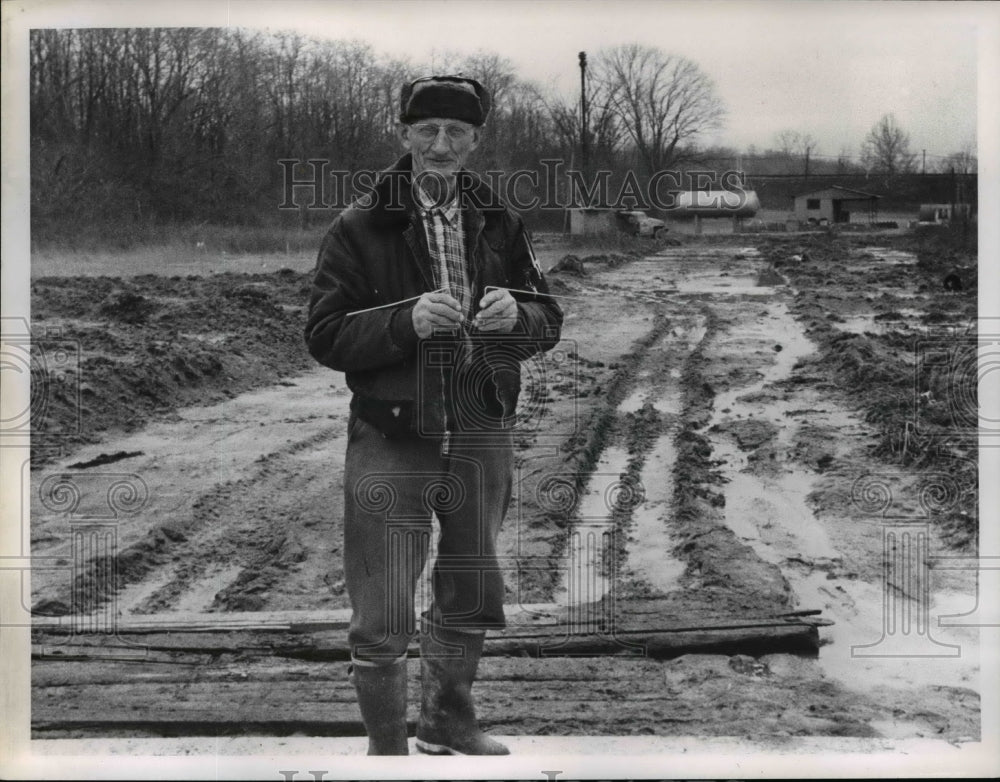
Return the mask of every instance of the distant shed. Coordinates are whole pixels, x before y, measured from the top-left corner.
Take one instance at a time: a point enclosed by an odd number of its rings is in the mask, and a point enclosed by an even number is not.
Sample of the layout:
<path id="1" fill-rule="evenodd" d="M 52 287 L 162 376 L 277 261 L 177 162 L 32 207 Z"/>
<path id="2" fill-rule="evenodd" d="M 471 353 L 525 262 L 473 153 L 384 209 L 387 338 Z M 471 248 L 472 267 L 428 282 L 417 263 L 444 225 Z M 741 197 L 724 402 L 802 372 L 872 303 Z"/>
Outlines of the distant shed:
<path id="1" fill-rule="evenodd" d="M 822 219 L 830 223 L 850 223 L 852 213 L 865 213 L 869 222 L 873 222 L 877 218 L 879 196 L 863 191 L 837 186 L 831 186 L 823 189 L 794 196 L 796 218 L 801 222 L 819 223 Z"/>

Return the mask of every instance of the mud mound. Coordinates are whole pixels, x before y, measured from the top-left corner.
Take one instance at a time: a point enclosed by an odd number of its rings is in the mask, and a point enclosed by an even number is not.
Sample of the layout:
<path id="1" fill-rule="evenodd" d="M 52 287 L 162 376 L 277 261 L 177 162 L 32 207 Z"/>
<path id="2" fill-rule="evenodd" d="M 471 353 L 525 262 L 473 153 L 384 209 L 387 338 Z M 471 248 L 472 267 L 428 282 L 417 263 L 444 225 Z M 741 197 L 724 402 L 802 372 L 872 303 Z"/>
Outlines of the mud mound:
<path id="1" fill-rule="evenodd" d="M 552 278 L 551 280 L 547 280 L 550 291 L 556 294 L 567 294 L 572 293 L 575 289 L 570 286 L 566 281 L 559 278 Z"/>
<path id="2" fill-rule="evenodd" d="M 769 421 L 757 419 L 747 419 L 734 421 L 713 427 L 713 431 L 717 430 L 730 434 L 736 441 L 741 450 L 748 451 L 754 450 L 775 437 L 778 429 Z"/>
<path id="3" fill-rule="evenodd" d="M 893 356 L 892 352 L 881 348 L 878 343 L 865 335 L 844 334 L 833 338 L 829 344 L 826 360 L 836 376 L 843 378 L 844 382 L 853 386 L 870 388 L 875 384 L 897 386 L 906 385 L 909 378 L 899 372 L 898 357 Z"/>
<path id="4" fill-rule="evenodd" d="M 573 274 L 577 276 L 586 276 L 588 273 L 585 268 L 584 263 L 578 256 L 570 254 L 560 259 L 554 266 L 550 268 L 548 273 L 566 273 Z"/>
<path id="5" fill-rule="evenodd" d="M 151 314 L 157 309 L 156 305 L 147 297 L 137 292 L 128 289 L 112 291 L 97 307 L 97 314 L 126 323 L 138 324 L 146 322 Z"/>
<path id="6" fill-rule="evenodd" d="M 260 610 L 265 606 L 268 593 L 273 586 L 280 583 L 290 570 L 306 559 L 307 553 L 299 542 L 279 533 L 263 548 L 256 562 L 241 572 L 235 581 L 217 594 L 212 606 L 212 610 L 235 611 L 253 611 Z"/>
<path id="7" fill-rule="evenodd" d="M 777 272 L 772 265 L 758 274 L 756 282 L 756 286 L 763 286 L 786 285 L 788 282 L 784 276 Z"/>
<path id="8" fill-rule="evenodd" d="M 619 253 L 615 252 L 589 255 L 582 259 L 584 263 L 605 263 L 608 267 L 613 268 L 617 267 L 633 259 L 642 257 L 641 253 L 632 251 L 625 253 Z M 570 258 L 576 256 L 566 256 Z"/>
<path id="9" fill-rule="evenodd" d="M 257 311 L 274 311 L 280 309 L 275 302 L 273 297 L 266 284 L 254 282 L 229 288 L 222 294 L 227 298 L 247 308 Z"/>
<path id="10" fill-rule="evenodd" d="M 39 329 L 37 369 L 34 392 L 44 404 L 32 405 L 32 467 L 37 467 L 81 444 L 98 441 L 107 431 L 131 431 L 186 404 L 209 404 L 267 384 L 315 365 L 305 348 L 301 332 L 310 275 L 284 270 L 268 275 L 223 274 L 210 277 L 171 278 L 143 275 L 131 279 L 127 285 L 114 278 L 41 278 L 32 285 L 32 318 L 45 326 Z M 55 361 L 68 354 L 74 361 Z"/>

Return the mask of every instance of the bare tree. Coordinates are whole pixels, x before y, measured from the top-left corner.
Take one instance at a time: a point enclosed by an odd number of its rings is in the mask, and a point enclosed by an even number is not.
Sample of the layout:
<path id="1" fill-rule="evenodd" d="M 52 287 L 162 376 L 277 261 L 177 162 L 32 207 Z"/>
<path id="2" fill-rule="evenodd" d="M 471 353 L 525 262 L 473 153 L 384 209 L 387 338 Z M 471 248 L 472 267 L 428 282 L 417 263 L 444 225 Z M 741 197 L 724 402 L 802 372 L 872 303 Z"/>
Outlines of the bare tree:
<path id="1" fill-rule="evenodd" d="M 948 173 L 953 171 L 956 174 L 975 174 L 978 170 L 978 160 L 974 145 L 970 142 L 966 142 L 962 147 L 960 151 L 953 153 L 940 161 L 938 168 L 942 173 Z"/>
<path id="2" fill-rule="evenodd" d="M 400 85 L 416 71 L 410 63 L 381 56 L 368 44 L 355 41 L 320 41 L 296 33 L 204 28 L 117 28 L 78 30 L 33 30 L 29 41 L 32 223 L 39 237 L 47 231 L 73 235 L 74 227 L 167 219 L 231 222 L 275 220 L 275 203 L 283 203 L 286 169 L 274 163 L 279 159 L 323 159 L 353 171 L 383 166 L 398 149 L 394 134 Z M 531 168 L 541 159 L 560 154 L 559 132 L 545 102 L 534 85 L 519 79 L 512 63 L 497 54 L 442 54 L 442 71 L 462 71 L 485 82 L 496 98 L 482 163 L 504 169 Z"/>
<path id="3" fill-rule="evenodd" d="M 667 168 L 676 163 L 692 158 L 691 144 L 698 135 L 719 126 L 724 115 L 724 108 L 709 77 L 692 61 L 651 47 L 629 44 L 601 51 L 596 59 L 595 76 L 606 92 L 606 104 L 619 119 L 635 146 L 640 158 L 650 173 Z"/>
<path id="4" fill-rule="evenodd" d="M 802 164 L 802 174 L 808 178 L 810 171 L 810 160 L 818 145 L 817 141 L 811 134 L 803 133 L 793 130 L 784 130 L 774 135 L 775 139 L 782 156 L 786 158 L 790 174 L 792 168 L 796 168 L 800 160 Z"/>
<path id="5" fill-rule="evenodd" d="M 890 177 L 898 174 L 911 172 L 914 168 L 915 156 L 909 150 L 910 138 L 898 124 L 894 115 L 890 113 L 882 116 L 869 132 L 862 146 L 862 163 L 868 171 Z"/>
<path id="6" fill-rule="evenodd" d="M 775 141 L 779 150 L 784 157 L 791 158 L 796 154 L 799 138 L 799 132 L 792 130 L 784 130 L 775 134 Z"/>
<path id="7" fill-rule="evenodd" d="M 597 165 L 610 165 L 613 159 L 620 151 L 627 134 L 617 113 L 608 98 L 606 86 L 595 78 L 587 80 L 588 132 L 591 160 Z M 567 100 L 561 95 L 551 95 L 543 100 L 551 120 L 553 131 L 565 155 L 579 148 L 582 125 L 580 118 L 580 102 L 578 94 Z"/>

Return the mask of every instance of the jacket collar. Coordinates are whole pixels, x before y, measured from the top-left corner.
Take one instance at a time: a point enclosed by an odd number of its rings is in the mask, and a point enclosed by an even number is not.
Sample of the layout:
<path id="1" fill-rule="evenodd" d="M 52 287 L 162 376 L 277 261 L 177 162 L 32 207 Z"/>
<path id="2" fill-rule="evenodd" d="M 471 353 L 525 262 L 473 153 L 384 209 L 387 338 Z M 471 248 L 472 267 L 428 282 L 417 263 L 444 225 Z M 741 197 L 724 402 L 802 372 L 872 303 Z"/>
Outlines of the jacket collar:
<path id="1" fill-rule="evenodd" d="M 412 172 L 412 157 L 408 152 L 392 166 L 380 172 L 373 188 L 358 202 L 358 206 L 370 210 L 373 219 L 381 224 L 389 225 L 411 222 L 417 210 L 410 187 Z M 502 213 L 505 208 L 498 194 L 476 173 L 464 168 L 459 171 L 459 194 L 464 211 L 473 222 L 478 222 L 478 213 L 487 218 Z"/>

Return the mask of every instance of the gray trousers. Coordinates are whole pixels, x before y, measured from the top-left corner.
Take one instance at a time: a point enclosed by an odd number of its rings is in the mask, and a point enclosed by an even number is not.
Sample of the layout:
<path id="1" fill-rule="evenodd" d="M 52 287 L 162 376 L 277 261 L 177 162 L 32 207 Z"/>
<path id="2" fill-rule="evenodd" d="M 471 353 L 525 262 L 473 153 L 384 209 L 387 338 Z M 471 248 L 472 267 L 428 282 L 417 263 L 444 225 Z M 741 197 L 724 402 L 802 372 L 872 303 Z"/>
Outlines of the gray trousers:
<path id="1" fill-rule="evenodd" d="M 417 629 L 414 593 L 429 552 L 432 513 L 437 515 L 441 530 L 432 577 L 432 601 L 426 617 L 435 625 L 462 631 L 478 632 L 506 626 L 503 608 L 504 586 L 495 543 L 511 498 L 514 459 L 511 434 L 452 435 L 448 455 L 442 455 L 440 441 L 433 438 L 385 438 L 378 430 L 352 415 L 345 462 L 345 536 L 344 551 L 346 584 L 353 612 L 348 637 L 355 664 L 384 665 L 403 657 Z"/>

